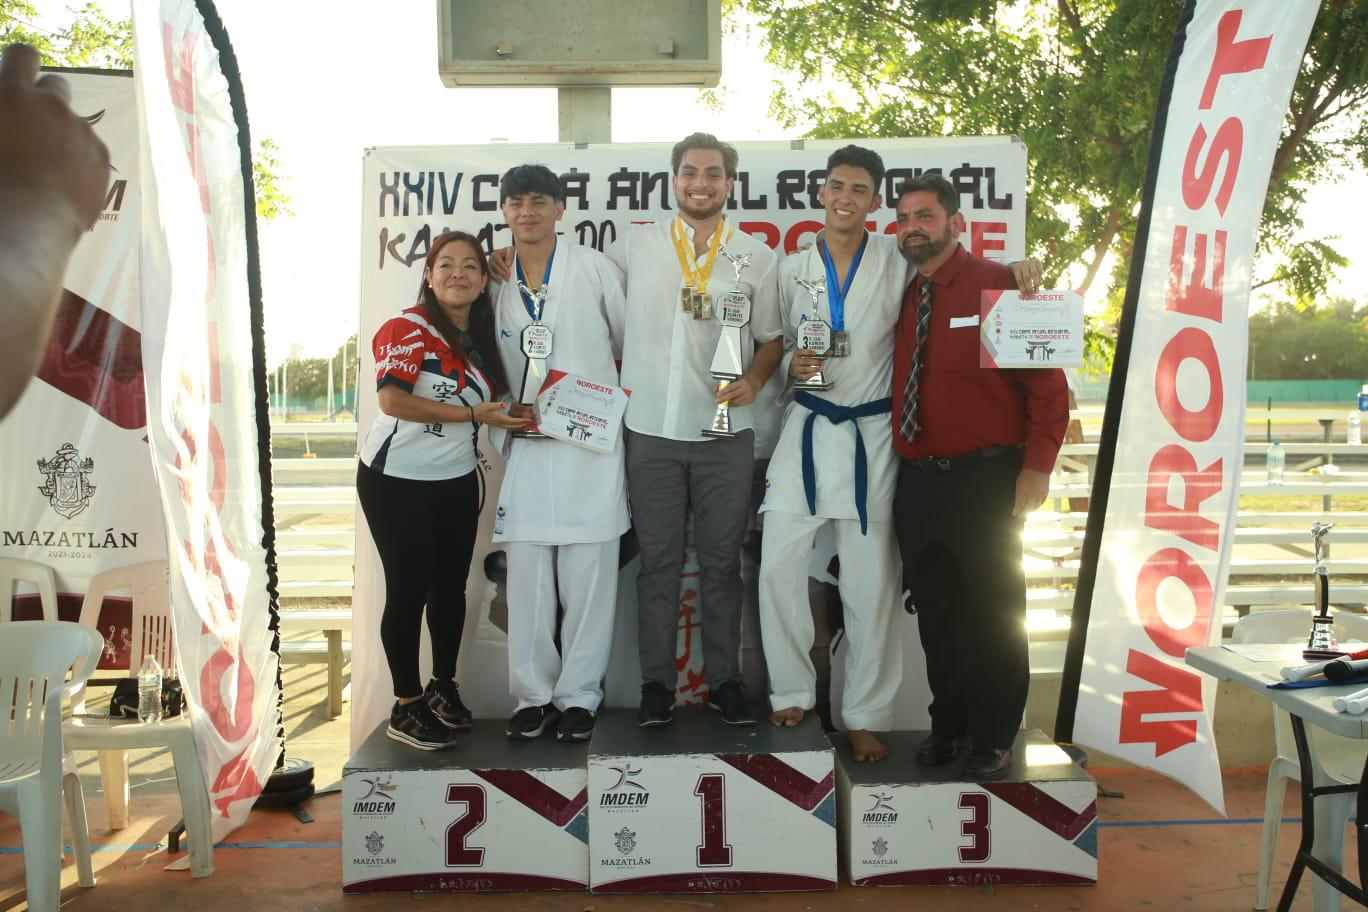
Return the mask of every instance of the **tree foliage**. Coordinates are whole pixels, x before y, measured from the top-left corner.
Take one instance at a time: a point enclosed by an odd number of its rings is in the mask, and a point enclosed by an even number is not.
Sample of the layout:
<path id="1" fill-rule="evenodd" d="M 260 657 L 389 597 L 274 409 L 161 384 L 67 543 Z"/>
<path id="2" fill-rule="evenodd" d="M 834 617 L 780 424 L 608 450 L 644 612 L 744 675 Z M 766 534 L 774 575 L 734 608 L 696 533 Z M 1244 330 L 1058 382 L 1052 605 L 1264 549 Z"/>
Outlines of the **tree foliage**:
<path id="1" fill-rule="evenodd" d="M 768 40 L 770 62 L 795 75 L 798 91 L 776 91 L 771 110 L 790 124 L 811 124 L 810 137 L 875 137 L 1014 134 L 1024 137 L 1031 157 L 1027 226 L 1030 253 L 1044 261 L 1049 284 L 1064 282 L 1088 292 L 1100 275 L 1113 308 L 1119 304 L 1132 248 L 1159 86 L 1184 0 L 762 0 L 729 0 L 730 5 L 756 16 Z M 1304 307 L 1322 294 L 1335 269 L 1347 261 L 1330 237 L 1295 243 L 1306 187 L 1368 163 L 1368 122 L 1357 109 L 1368 97 L 1368 0 L 1326 0 L 1321 8 L 1292 97 L 1271 174 L 1259 243 L 1266 262 L 1280 264 L 1255 278 L 1258 284 L 1275 284 Z"/>
<path id="2" fill-rule="evenodd" d="M 1368 305 L 1357 305 L 1348 299 L 1339 298 L 1302 310 L 1289 303 L 1281 304 L 1263 313 L 1251 314 L 1249 328 L 1251 377 L 1257 379 L 1337 379 L 1368 380 Z"/>
<path id="3" fill-rule="evenodd" d="M 110 20 L 95 2 L 87 2 L 84 7 L 67 6 L 68 24 L 55 29 L 39 26 L 36 5 L 25 0 L 0 0 L 0 47 L 19 42 L 31 45 L 40 53 L 43 65 L 69 67 L 131 69 L 133 58 L 131 22 L 127 20 Z"/>
<path id="4" fill-rule="evenodd" d="M 67 6 L 67 23 L 55 28 L 39 26 L 36 6 L 26 0 L 0 0 L 0 48 L 16 42 L 27 43 L 39 51 L 44 66 L 82 68 L 133 69 L 133 37 L 131 19 L 110 20 L 95 2 L 87 2 L 83 7 Z M 256 143 L 253 158 L 253 177 L 256 188 L 257 214 L 263 221 L 294 214 L 289 206 L 290 197 L 284 190 L 285 179 L 281 174 L 277 147 L 269 138 Z"/>

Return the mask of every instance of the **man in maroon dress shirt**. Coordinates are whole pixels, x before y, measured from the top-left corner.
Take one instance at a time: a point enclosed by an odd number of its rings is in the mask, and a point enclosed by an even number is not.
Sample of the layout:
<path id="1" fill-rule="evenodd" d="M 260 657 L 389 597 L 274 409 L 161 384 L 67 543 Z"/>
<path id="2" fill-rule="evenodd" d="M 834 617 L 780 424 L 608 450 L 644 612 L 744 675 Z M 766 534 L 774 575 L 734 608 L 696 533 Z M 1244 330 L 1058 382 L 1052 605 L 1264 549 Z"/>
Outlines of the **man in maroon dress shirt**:
<path id="1" fill-rule="evenodd" d="M 954 186 L 938 174 L 923 174 L 900 187 L 896 214 L 899 250 L 919 271 L 905 294 L 895 342 L 892 415 L 895 445 L 900 457 L 894 517 L 906 577 L 918 615 L 931 693 L 932 734 L 920 746 L 917 759 L 924 765 L 942 765 L 957 757 L 966 738 L 971 747 L 964 769 L 965 779 L 983 781 L 1004 777 L 1011 761 L 1011 747 L 1023 715 L 1029 679 L 1021 541 L 1023 518 L 1043 503 L 1068 419 L 1066 381 L 1059 369 L 992 369 L 979 367 L 981 291 L 1017 288 L 1010 268 L 970 255 L 958 242 L 965 225 Z"/>

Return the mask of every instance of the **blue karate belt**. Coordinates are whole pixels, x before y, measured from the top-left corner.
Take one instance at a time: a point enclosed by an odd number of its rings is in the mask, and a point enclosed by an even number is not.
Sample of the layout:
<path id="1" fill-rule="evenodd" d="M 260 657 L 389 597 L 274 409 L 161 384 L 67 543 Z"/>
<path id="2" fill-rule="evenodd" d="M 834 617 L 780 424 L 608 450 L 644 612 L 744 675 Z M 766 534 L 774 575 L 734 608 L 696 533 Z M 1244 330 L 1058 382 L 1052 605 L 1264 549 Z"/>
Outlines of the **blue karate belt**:
<path id="1" fill-rule="evenodd" d="M 813 450 L 813 430 L 816 418 L 820 415 L 836 425 L 851 420 L 855 433 L 855 462 L 854 466 L 855 498 L 862 534 L 867 534 L 867 498 L 868 476 L 866 452 L 857 419 L 891 412 L 891 396 L 854 406 L 841 406 L 799 389 L 794 400 L 811 411 L 803 426 L 802 441 L 802 462 L 803 484 L 810 515 L 815 515 L 816 499 L 816 486 Z"/>

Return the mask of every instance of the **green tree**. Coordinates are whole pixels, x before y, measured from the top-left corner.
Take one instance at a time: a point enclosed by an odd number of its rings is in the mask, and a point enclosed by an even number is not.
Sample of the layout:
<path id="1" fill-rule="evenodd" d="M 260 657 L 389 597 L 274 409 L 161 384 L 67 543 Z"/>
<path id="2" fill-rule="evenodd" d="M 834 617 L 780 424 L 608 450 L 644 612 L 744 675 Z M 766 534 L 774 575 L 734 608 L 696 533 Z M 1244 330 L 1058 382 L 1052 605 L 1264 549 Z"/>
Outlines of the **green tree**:
<path id="1" fill-rule="evenodd" d="M 67 6 L 69 23 L 55 30 L 37 25 L 38 16 L 35 4 L 22 0 L 0 0 L 0 46 L 21 42 L 33 46 L 40 54 L 44 65 L 53 66 L 131 69 L 133 57 L 131 22 L 127 20 L 110 20 L 95 2 L 87 2 L 84 7 Z"/>
<path id="2" fill-rule="evenodd" d="M 131 19 L 110 20 L 95 2 L 87 2 L 84 7 L 67 6 L 68 22 L 55 30 L 38 26 L 36 6 L 25 0 L 0 0 L 0 47 L 19 42 L 26 43 L 38 50 L 45 66 L 123 69 L 133 69 L 133 40 Z M 270 138 L 257 141 L 253 156 L 253 176 L 256 189 L 256 207 L 258 218 L 268 221 L 277 217 L 293 215 L 277 155 L 279 150 Z"/>
<path id="3" fill-rule="evenodd" d="M 1302 309 L 1290 302 L 1284 302 L 1261 313 L 1251 314 L 1249 330 L 1250 344 L 1250 373 L 1256 379 L 1331 379 L 1368 380 L 1368 305 L 1357 305 L 1349 299 L 1337 298 L 1320 305 Z"/>
<path id="4" fill-rule="evenodd" d="M 1030 253 L 1045 262 L 1048 283 L 1065 281 L 1088 292 L 1109 261 L 1112 269 L 1103 279 L 1112 311 L 1119 305 L 1132 248 L 1158 90 L 1184 0 L 844 0 L 728 0 L 730 8 L 754 15 L 769 44 L 768 60 L 793 74 L 798 85 L 775 92 L 771 110 L 790 124 L 811 124 L 810 137 L 1018 134 L 1026 140 L 1031 164 L 1027 226 Z M 1368 121 L 1355 109 L 1368 99 L 1368 0 L 1327 0 L 1321 7 L 1293 93 L 1271 174 L 1260 239 L 1264 262 L 1280 264 L 1255 278 L 1258 284 L 1275 284 L 1304 307 L 1323 292 L 1335 269 L 1347 261 L 1329 238 L 1294 243 L 1306 187 L 1368 163 Z"/>

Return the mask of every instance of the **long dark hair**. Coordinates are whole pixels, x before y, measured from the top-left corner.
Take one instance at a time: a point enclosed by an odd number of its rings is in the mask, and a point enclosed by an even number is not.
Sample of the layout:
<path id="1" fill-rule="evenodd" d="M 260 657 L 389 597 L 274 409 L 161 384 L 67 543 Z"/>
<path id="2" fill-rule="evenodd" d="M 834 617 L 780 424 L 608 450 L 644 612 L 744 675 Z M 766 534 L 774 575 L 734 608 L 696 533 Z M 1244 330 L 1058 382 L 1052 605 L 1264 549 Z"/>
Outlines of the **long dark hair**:
<path id="1" fill-rule="evenodd" d="M 433 240 L 425 261 L 424 277 L 421 281 L 417 301 L 432 325 L 436 328 L 453 352 L 464 361 L 470 359 L 461 338 L 461 333 L 437 301 L 427 279 L 442 249 L 453 242 L 464 241 L 474 250 L 482 274 L 487 276 L 489 272 L 487 257 L 476 237 L 466 232 L 448 231 L 439 235 Z M 491 396 L 497 396 L 510 388 L 497 345 L 493 307 L 486 287 L 471 304 L 468 335 L 474 340 L 477 355 L 493 385 Z"/>

